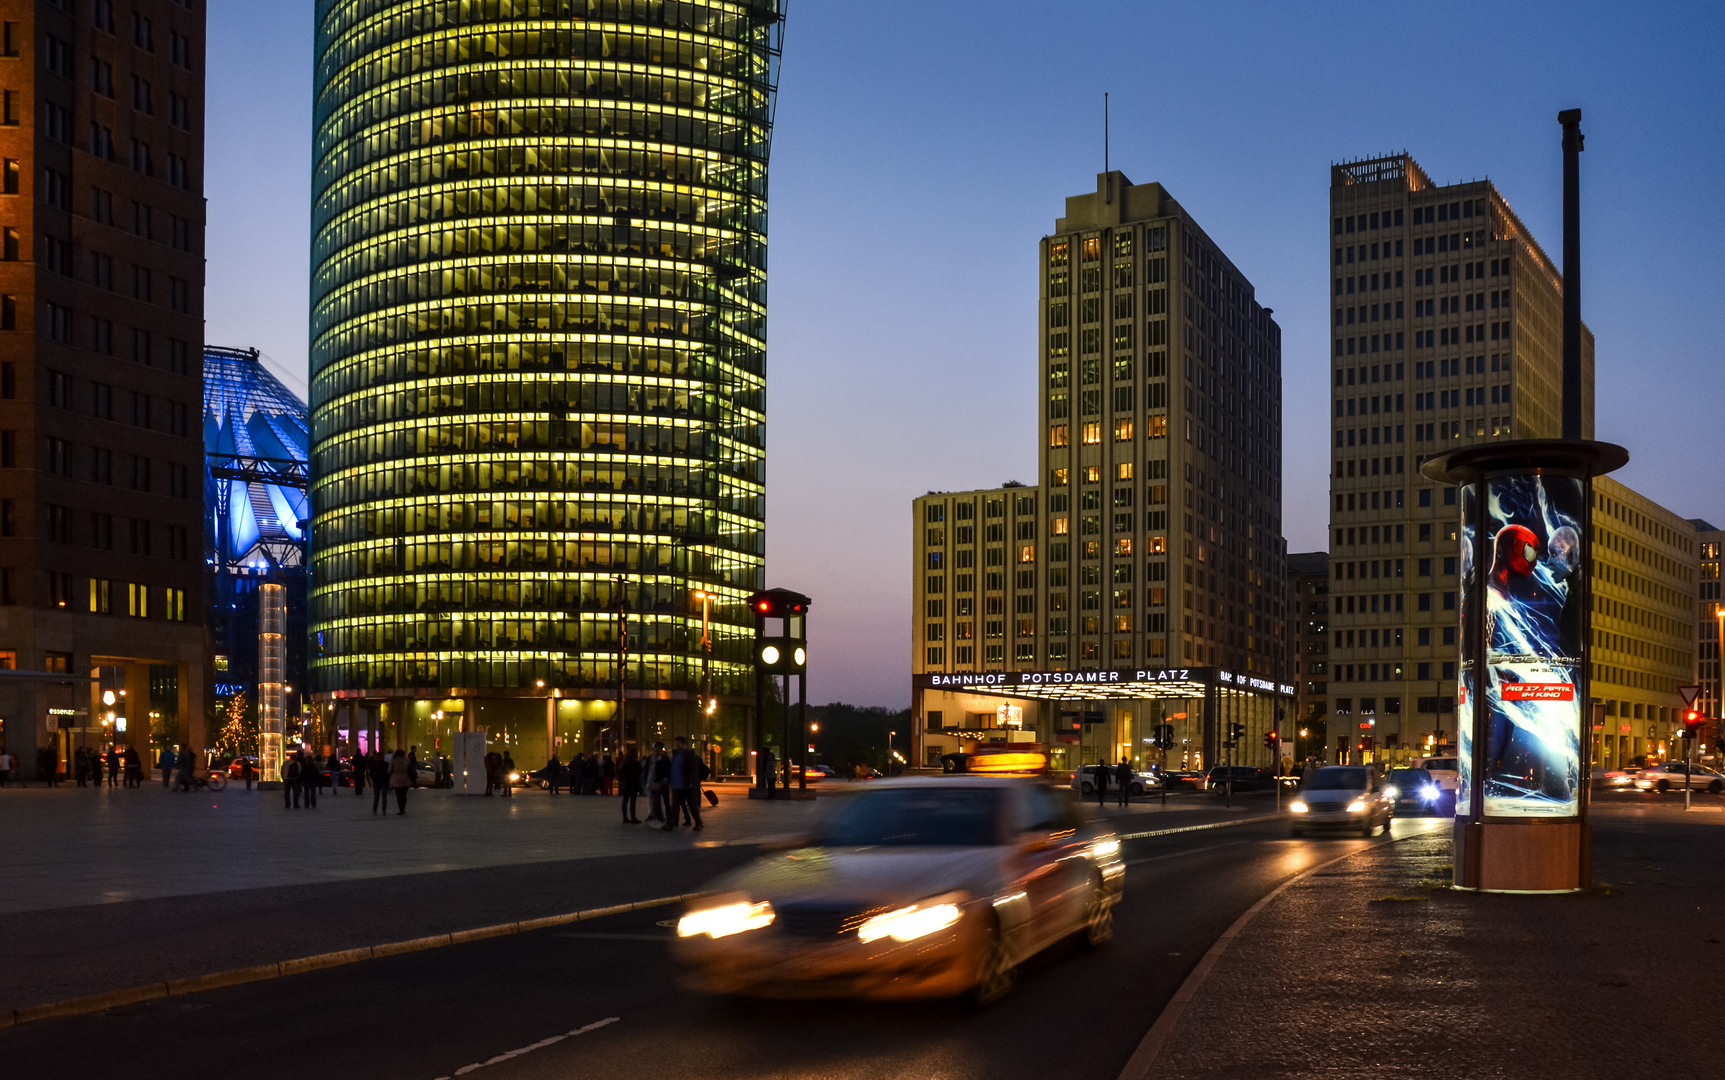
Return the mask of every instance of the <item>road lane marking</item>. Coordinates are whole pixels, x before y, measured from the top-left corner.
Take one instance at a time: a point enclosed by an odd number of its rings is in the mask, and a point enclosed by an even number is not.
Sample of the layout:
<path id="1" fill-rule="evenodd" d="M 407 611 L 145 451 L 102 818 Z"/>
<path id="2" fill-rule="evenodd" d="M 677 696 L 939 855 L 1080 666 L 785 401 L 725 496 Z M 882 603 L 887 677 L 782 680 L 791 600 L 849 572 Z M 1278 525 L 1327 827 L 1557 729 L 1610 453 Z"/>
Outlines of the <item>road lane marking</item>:
<path id="1" fill-rule="evenodd" d="M 1279 820 L 1289 816 L 1285 813 L 1257 816 L 1238 820 L 1215 822 L 1156 830 L 1118 834 L 1121 841 L 1150 838 L 1189 832 L 1228 827 L 1233 827 Z"/>
<path id="2" fill-rule="evenodd" d="M 437 1078 L 437 1080 L 449 1080 L 469 1074 L 483 1068 L 498 1064 L 553 1045 L 566 1039 L 583 1035 L 620 1021 L 619 1017 L 609 1017 L 561 1034 L 552 1036 L 532 1044 L 502 1053 L 482 1062 L 473 1063 L 462 1067 L 447 1076 Z"/>

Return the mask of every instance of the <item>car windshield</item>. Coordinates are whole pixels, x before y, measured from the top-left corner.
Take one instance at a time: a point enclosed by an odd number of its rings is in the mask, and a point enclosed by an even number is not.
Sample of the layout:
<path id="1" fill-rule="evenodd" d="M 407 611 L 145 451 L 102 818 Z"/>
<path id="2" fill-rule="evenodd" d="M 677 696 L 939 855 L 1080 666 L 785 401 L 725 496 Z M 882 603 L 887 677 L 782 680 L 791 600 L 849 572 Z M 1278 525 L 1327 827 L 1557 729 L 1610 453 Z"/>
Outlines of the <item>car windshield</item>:
<path id="1" fill-rule="evenodd" d="M 1317 770 L 1304 786 L 1309 790 L 1340 790 L 1363 791 L 1370 789 L 1368 769 L 1361 767 L 1326 767 Z"/>
<path id="2" fill-rule="evenodd" d="M 1391 771 L 1387 778 L 1390 783 L 1412 790 L 1414 786 L 1423 783 L 1425 776 L 1420 770 L 1408 769 L 1397 769 Z"/>
<path id="3" fill-rule="evenodd" d="M 872 791 L 848 800 L 819 838 L 823 845 L 840 847 L 887 846 L 984 846 L 999 843 L 1000 832 L 998 825 L 1003 791 L 994 787 L 936 787 L 932 786 Z"/>

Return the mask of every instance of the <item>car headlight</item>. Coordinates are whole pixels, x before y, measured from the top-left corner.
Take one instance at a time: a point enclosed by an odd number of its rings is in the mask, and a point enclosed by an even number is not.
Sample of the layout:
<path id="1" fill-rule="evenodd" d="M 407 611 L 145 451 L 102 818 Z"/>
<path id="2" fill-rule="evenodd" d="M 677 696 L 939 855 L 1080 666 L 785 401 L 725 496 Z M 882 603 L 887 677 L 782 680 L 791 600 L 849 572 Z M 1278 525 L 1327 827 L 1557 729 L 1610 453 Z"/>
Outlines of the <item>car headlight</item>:
<path id="1" fill-rule="evenodd" d="M 1441 794 L 1441 790 L 1436 784 L 1426 786 L 1423 790 L 1423 795 L 1426 800 L 1430 801 L 1434 801 L 1438 800 Z"/>
<path id="2" fill-rule="evenodd" d="M 914 905 L 885 913 L 866 920 L 857 930 L 859 940 L 866 944 L 886 936 L 900 942 L 908 942 L 950 927 L 960 919 L 962 912 L 956 903 L 944 902 Z"/>
<path id="3" fill-rule="evenodd" d="M 1094 858 L 1102 859 L 1111 858 L 1119 853 L 1121 845 L 1119 839 L 1110 837 L 1096 841 L 1089 850 L 1089 854 Z"/>
<path id="4" fill-rule="evenodd" d="M 1303 801 L 1295 800 L 1290 805 L 1290 811 L 1294 813 L 1303 813 L 1308 812 L 1309 808 Z"/>
<path id="5" fill-rule="evenodd" d="M 1394 800 L 1400 797 L 1399 789 L 1392 785 L 1387 785 L 1384 789 L 1387 798 Z"/>
<path id="6" fill-rule="evenodd" d="M 521 774 L 517 772 L 512 772 L 509 777 L 509 778 L 512 783 L 519 782 L 521 779 Z"/>
<path id="7" fill-rule="evenodd" d="M 1367 809 L 1365 800 L 1355 800 L 1348 805 L 1346 809 L 1348 813 L 1358 813 L 1363 812 Z"/>
<path id="8" fill-rule="evenodd" d="M 679 937 L 691 937 L 703 934 L 715 939 L 766 927 L 772 923 L 775 915 L 769 902 L 749 903 L 745 901 L 687 913 L 678 922 L 677 930 Z"/>

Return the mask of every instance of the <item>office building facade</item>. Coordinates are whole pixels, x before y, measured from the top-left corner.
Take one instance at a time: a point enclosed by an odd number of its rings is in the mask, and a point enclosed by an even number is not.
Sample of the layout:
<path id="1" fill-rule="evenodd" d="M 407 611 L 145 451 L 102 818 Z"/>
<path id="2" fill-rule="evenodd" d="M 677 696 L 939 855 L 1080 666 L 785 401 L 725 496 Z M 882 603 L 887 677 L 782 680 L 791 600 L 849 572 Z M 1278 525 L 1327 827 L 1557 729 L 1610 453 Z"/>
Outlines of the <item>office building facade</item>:
<path id="1" fill-rule="evenodd" d="M 1725 685 L 1721 671 L 1722 648 L 1725 644 L 1725 605 L 1721 596 L 1722 553 L 1725 549 L 1725 532 L 1700 519 L 1690 519 L 1689 524 L 1695 529 L 1698 557 L 1698 569 L 1697 682 L 1703 687 L 1698 706 L 1707 719 L 1705 745 L 1708 757 L 1718 759 L 1721 736 L 1725 736 Z"/>
<path id="2" fill-rule="evenodd" d="M 1168 764 L 1193 768 L 1218 763 L 1217 722 L 1249 726 L 1241 760 L 1267 765 L 1261 739 L 1289 710 L 1285 545 L 1281 537 L 1281 331 L 1247 279 L 1160 184 L 1134 185 L 1119 171 L 1098 175 L 1096 191 L 1066 199 L 1066 213 L 1038 246 L 1038 486 L 923 497 L 913 508 L 917 564 L 913 675 L 922 738 L 919 764 L 990 732 L 976 726 L 1006 704 L 1025 712 L 1024 726 L 1050 747 L 1055 769 L 1101 760 L 1161 763 L 1164 755 L 1144 742 L 1158 726 L 1175 728 Z M 993 672 L 1038 679 L 1022 700 L 999 701 L 1000 690 L 945 689 Z M 1059 697 L 1066 672 L 1105 679 L 1112 688 Z M 975 506 L 975 533 L 953 517 L 965 501 Z M 1186 673 L 1165 684 L 1153 676 L 1170 671 Z M 935 574 L 936 558 L 952 571 Z"/>
<path id="3" fill-rule="evenodd" d="M 1590 665 L 1591 701 L 1604 704 L 1604 719 L 1594 734 L 1593 762 L 1608 768 L 1620 768 L 1637 758 L 1657 760 L 1681 754 L 1683 700 L 1677 687 L 1696 683 L 1700 545 L 1690 522 L 1609 476 L 1593 480 L 1591 597 L 1593 638 Z"/>
<path id="4" fill-rule="evenodd" d="M 1330 709 L 1335 723 L 1356 732 L 1350 758 L 1402 758 L 1422 745 L 1454 743 L 1458 510 L 1455 489 L 1430 484 L 1417 471 L 1427 457 L 1484 441 L 1560 436 L 1562 282 L 1558 270 L 1489 180 L 1439 186 L 1406 154 L 1333 165 L 1325 263 L 1332 293 L 1331 602 Z M 1583 326 L 1583 437 L 1593 438 L 1593 339 Z"/>
<path id="5" fill-rule="evenodd" d="M 0 668 L 0 738 L 32 776 L 43 751 L 68 772 L 77 747 L 135 746 L 146 761 L 165 746 L 205 746 L 205 641 L 203 625 L 201 445 L 197 423 L 202 399 L 204 0 L 134 0 L 127 4 L 0 1 L 0 230 Z"/>
<path id="6" fill-rule="evenodd" d="M 311 678 L 318 696 L 338 710 L 337 731 L 378 730 L 405 744 L 440 745 L 451 730 L 484 728 L 522 760 L 700 730 L 702 592 L 715 596 L 712 667 L 725 765 L 745 759 L 744 713 L 753 693 L 748 595 L 763 584 L 767 167 L 781 27 L 779 0 L 651 4 L 604 0 L 580 7 L 544 1 L 339 4 L 318 3 L 311 336 L 312 477 Z M 619 693 L 627 694 L 628 730 L 618 724 Z"/>

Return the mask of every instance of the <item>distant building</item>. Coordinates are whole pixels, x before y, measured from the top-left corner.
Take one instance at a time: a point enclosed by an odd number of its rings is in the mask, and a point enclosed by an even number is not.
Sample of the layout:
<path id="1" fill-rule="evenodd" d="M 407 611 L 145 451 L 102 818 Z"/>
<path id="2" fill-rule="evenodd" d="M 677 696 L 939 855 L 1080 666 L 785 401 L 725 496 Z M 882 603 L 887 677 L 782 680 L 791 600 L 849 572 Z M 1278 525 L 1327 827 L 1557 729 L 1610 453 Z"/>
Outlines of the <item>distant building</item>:
<path id="1" fill-rule="evenodd" d="M 1562 286 L 1558 270 L 1489 180 L 1439 186 L 1406 154 L 1333 165 L 1325 260 L 1332 296 L 1331 647 L 1330 710 L 1372 757 L 1404 758 L 1431 737 L 1453 738 L 1456 681 L 1457 512 L 1454 489 L 1431 485 L 1418 474 L 1421 463 L 1440 453 L 1491 440 L 1560 436 Z M 1583 436 L 1593 434 L 1593 338 L 1583 326 Z"/>
<path id="2" fill-rule="evenodd" d="M 1292 553 L 1287 556 L 1290 658 L 1288 670 L 1295 689 L 1295 707 L 1289 723 L 1282 725 L 1283 740 L 1293 741 L 1295 759 L 1326 758 L 1329 745 L 1327 700 L 1329 636 L 1329 557 L 1327 552 Z"/>
<path id="3" fill-rule="evenodd" d="M 1721 576 L 1722 552 L 1725 548 L 1725 532 L 1700 519 L 1690 519 L 1689 524 L 1695 528 L 1699 560 L 1698 605 L 1698 681 L 1703 690 L 1698 705 L 1707 719 L 1705 745 L 1708 757 L 1718 757 L 1720 743 L 1725 737 L 1725 687 L 1721 681 L 1721 647 L 1725 642 L 1725 605 L 1721 596 Z"/>
<path id="4" fill-rule="evenodd" d="M 202 552 L 201 449 L 195 425 L 202 393 L 204 246 L 203 150 L 205 5 L 153 0 L 110 5 L 41 0 L 4 0 L 6 116 L 0 124 L 0 606 L 0 666 L 18 673 L 0 683 L 0 742 L 34 776 L 39 748 L 52 751 L 66 771 L 78 746 L 132 745 L 147 762 L 165 745 L 206 746 Z"/>
<path id="5" fill-rule="evenodd" d="M 1618 768 L 1640 757 L 1658 759 L 1681 752 L 1683 701 L 1676 688 L 1696 681 L 1700 545 L 1691 523 L 1608 476 L 1594 480 L 1592 614 L 1591 699 L 1604 704 L 1604 721 L 1594 740 L 1594 763 Z"/>
<path id="6" fill-rule="evenodd" d="M 1065 214 L 1038 246 L 1038 486 L 917 499 L 913 677 L 920 725 L 919 765 L 969 737 L 1020 739 L 1026 731 L 1049 745 L 1055 769 L 1101 760 L 1162 763 L 1156 729 L 1171 728 L 1170 766 L 1207 767 L 1222 760 L 1228 724 L 1246 728 L 1235 762 L 1269 764 L 1263 738 L 1293 706 L 1288 663 L 1285 546 L 1281 536 L 1281 331 L 1247 279 L 1161 184 L 1134 185 L 1119 171 L 1098 175 L 1096 190 L 1066 199 Z M 979 515 L 968 527 L 955 516 L 962 506 Z M 1004 715 L 999 728 L 977 726 Z"/>
<path id="7" fill-rule="evenodd" d="M 306 489 L 310 424 L 306 405 L 262 364 L 257 351 L 207 347 L 204 352 L 204 414 L 205 467 L 208 619 L 214 658 L 214 695 L 219 706 L 243 692 L 254 707 L 258 704 L 258 589 L 268 580 L 285 587 L 286 632 L 282 636 L 283 668 L 290 706 L 299 704 L 306 682 L 306 646 L 304 545 L 309 511 Z"/>

